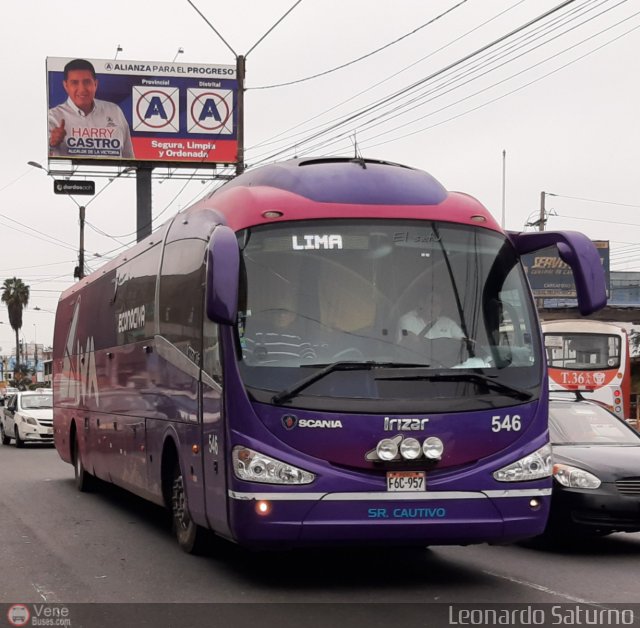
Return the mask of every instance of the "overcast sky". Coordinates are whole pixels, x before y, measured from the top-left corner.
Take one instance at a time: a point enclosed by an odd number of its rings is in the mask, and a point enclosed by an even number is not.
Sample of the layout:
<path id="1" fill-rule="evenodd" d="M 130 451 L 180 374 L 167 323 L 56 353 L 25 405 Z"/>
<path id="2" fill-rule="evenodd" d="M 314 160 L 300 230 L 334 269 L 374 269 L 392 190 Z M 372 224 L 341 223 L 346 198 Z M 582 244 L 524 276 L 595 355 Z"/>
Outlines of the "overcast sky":
<path id="1" fill-rule="evenodd" d="M 541 191 L 548 192 L 549 229 L 578 229 L 592 238 L 610 240 L 613 270 L 640 270 L 640 126 L 638 122 L 640 95 L 640 0 L 578 0 L 462 64 L 454 64 L 563 3 L 558 0 L 402 0 L 390 4 L 365 0 L 302 0 L 264 40 L 252 48 L 297 0 L 193 1 L 230 47 L 226 46 L 187 0 L 146 2 L 114 0 L 108 2 L 23 0 L 10 3 L 0 24 L 0 60 L 5 97 L 1 101 L 2 168 L 0 172 L 0 279 L 16 276 L 32 287 L 22 333 L 28 342 L 51 344 L 55 308 L 60 291 L 72 284 L 78 246 L 78 209 L 73 197 L 54 196 L 51 177 L 26 163 L 33 160 L 47 167 L 47 122 L 45 61 L 47 57 L 113 59 L 120 45 L 119 60 L 172 61 L 181 47 L 177 62 L 235 64 L 234 54 L 247 54 L 246 139 L 248 166 L 297 155 L 353 155 L 355 139 L 362 156 L 402 163 L 429 171 L 449 189 L 473 194 L 501 221 L 503 210 L 503 164 L 505 168 L 505 227 L 519 231 L 539 216 Z M 135 179 L 93 178 L 100 193 L 87 205 L 86 256 L 91 269 L 97 269 L 114 250 L 136 238 Z M 154 228 L 212 188 L 214 182 L 166 178 L 167 169 L 156 169 L 153 185 Z M 0 348 L 8 354 L 15 341 L 4 305 L 0 310 Z M 372 113 L 309 142 L 307 138 L 374 104 Z M 407 91 L 417 81 L 424 81 L 419 90 Z M 405 97 L 390 97 L 406 90 Z"/>

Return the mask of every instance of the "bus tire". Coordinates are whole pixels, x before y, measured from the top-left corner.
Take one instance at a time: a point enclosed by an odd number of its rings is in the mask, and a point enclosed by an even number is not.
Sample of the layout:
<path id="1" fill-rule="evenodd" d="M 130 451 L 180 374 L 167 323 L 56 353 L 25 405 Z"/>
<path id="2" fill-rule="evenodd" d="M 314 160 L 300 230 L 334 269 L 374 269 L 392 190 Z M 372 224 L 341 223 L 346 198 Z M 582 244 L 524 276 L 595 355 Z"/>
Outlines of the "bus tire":
<path id="1" fill-rule="evenodd" d="M 194 522 L 191 518 L 189 511 L 183 476 L 179 462 L 176 462 L 174 467 L 171 488 L 171 500 L 172 530 L 181 549 L 187 553 L 194 554 L 202 553 L 205 545 L 206 538 L 206 530 Z"/>
<path id="2" fill-rule="evenodd" d="M 9 444 L 11 439 L 6 433 L 4 427 L 4 426 L 0 421 L 0 438 L 3 445 L 7 445 Z"/>
<path id="3" fill-rule="evenodd" d="M 96 486 L 96 478 L 88 472 L 84 467 L 81 460 L 78 437 L 76 432 L 74 435 L 73 446 L 73 463 L 76 488 L 81 492 L 92 492 Z"/>
<path id="4" fill-rule="evenodd" d="M 15 446 L 18 448 L 23 448 L 25 443 L 24 444 L 24 440 L 21 439 L 17 425 L 14 425 L 14 434 Z"/>

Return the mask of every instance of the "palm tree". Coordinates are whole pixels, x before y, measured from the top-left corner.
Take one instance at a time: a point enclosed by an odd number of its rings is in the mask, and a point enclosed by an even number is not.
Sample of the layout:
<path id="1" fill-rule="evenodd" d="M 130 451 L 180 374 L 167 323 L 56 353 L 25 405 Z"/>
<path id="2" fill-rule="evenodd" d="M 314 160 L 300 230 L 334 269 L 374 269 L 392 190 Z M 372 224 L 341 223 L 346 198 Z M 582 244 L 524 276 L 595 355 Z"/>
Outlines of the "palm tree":
<path id="1" fill-rule="evenodd" d="M 22 280 L 15 277 L 11 279 L 5 279 L 3 286 L 1 299 L 7 306 L 10 325 L 15 332 L 16 344 L 16 360 L 14 373 L 18 371 L 20 359 L 19 346 L 19 331 L 22 326 L 22 319 L 23 309 L 27 306 L 29 299 L 30 287 L 24 284 Z"/>

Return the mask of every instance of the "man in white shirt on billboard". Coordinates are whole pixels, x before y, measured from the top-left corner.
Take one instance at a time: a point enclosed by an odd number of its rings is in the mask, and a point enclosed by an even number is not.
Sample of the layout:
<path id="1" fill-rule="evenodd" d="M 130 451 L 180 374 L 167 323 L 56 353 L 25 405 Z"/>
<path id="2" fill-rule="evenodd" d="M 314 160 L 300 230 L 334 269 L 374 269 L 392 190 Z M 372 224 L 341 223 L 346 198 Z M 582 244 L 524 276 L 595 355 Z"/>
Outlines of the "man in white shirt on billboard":
<path id="1" fill-rule="evenodd" d="M 130 159 L 134 158 L 129 126 L 123 112 L 117 104 L 101 100 L 95 99 L 98 83 L 94 67 L 88 60 L 76 59 L 65 64 L 63 86 L 69 98 L 63 103 L 50 109 L 48 117 L 49 137 L 49 157 L 96 157 Z"/>

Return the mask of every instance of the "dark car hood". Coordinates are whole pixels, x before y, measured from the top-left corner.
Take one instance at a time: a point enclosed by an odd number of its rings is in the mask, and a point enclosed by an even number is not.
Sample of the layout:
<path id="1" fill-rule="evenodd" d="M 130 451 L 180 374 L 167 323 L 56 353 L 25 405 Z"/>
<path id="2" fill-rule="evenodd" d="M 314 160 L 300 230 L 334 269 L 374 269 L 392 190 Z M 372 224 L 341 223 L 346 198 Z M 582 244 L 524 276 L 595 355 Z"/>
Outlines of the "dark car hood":
<path id="1" fill-rule="evenodd" d="M 629 477 L 640 477 L 640 446 L 628 445 L 553 445 L 553 462 L 571 465 L 592 472 L 603 482 L 612 482 L 618 479 Z"/>

